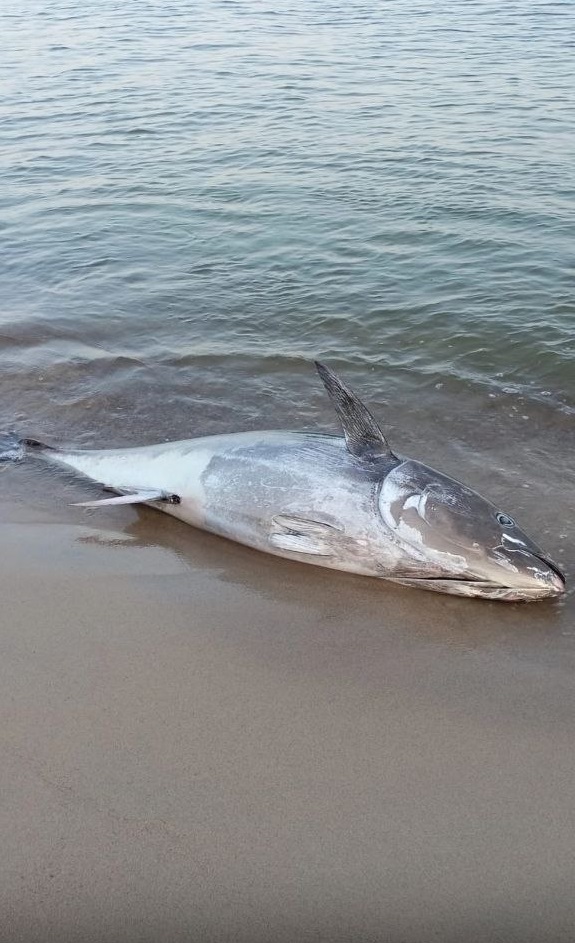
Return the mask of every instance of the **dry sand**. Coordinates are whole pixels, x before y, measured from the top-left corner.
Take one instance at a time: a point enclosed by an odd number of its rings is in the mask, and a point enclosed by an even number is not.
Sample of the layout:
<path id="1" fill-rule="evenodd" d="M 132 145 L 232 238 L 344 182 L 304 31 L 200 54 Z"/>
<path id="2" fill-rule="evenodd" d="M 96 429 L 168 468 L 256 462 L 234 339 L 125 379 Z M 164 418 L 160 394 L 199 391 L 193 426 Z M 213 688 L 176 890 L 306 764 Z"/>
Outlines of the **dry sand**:
<path id="1" fill-rule="evenodd" d="M 443 597 L 277 560 L 194 530 L 147 509 L 65 513 L 2 505 L 0 701 L 2 712 L 0 907 L 2 943 L 170 943 L 176 941 L 453 943 L 457 941 L 572 941 L 575 937 L 575 866 L 573 712 L 575 637 L 572 598 L 564 604 L 501 605 Z"/>

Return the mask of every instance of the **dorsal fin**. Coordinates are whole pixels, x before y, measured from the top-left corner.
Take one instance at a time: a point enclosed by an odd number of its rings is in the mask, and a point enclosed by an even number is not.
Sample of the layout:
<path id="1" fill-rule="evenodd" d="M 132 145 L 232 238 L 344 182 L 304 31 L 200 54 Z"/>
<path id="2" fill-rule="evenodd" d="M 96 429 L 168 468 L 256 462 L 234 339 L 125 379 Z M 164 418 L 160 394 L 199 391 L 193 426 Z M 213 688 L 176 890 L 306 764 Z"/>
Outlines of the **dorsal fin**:
<path id="1" fill-rule="evenodd" d="M 395 458 L 381 429 L 367 408 L 355 394 L 343 384 L 341 380 L 327 367 L 321 363 L 316 361 L 316 368 L 340 419 L 348 450 L 353 455 L 359 458 L 371 460 L 383 458 Z"/>

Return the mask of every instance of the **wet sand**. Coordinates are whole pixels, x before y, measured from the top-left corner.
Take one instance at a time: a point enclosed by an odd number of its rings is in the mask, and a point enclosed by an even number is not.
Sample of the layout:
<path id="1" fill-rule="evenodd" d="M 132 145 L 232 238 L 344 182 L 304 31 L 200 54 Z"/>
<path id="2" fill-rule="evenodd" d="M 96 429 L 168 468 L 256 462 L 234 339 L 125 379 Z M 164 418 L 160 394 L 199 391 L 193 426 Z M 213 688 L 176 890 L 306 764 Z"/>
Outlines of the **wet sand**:
<path id="1" fill-rule="evenodd" d="M 573 689 L 575 638 L 572 596 L 563 604 L 502 605 L 438 596 L 274 559 L 197 531 L 147 509 L 93 512 L 5 503 L 0 505 L 2 527 L 0 700 L 2 711 L 0 907 L 2 943 L 209 941 L 300 941 L 416 943 L 470 941 L 572 941 L 575 922 L 573 795 Z M 5 486 L 23 467 L 3 474 Z"/>

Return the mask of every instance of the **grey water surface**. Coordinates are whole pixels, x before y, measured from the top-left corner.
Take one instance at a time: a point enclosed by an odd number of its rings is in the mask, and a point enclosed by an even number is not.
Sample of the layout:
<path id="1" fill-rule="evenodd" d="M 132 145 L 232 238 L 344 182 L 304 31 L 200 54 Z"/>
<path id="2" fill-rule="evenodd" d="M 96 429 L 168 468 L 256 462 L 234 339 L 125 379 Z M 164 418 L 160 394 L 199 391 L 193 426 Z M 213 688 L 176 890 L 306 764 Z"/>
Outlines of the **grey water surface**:
<path id="1" fill-rule="evenodd" d="M 316 2 L 139 2 L 104 0 L 93 6 L 71 0 L 3 2 L 0 39 L 1 202 L 0 415 L 7 421 L 39 418 L 51 431 L 90 435 L 86 406 L 128 413 L 133 431 L 154 426 L 153 403 L 159 395 L 179 406 L 191 397 L 196 425 L 261 421 L 261 393 L 312 388 L 302 363 L 318 354 L 341 368 L 372 397 L 409 398 L 414 405 L 441 383 L 444 397 L 511 393 L 529 404 L 550 401 L 549 415 L 575 405 L 573 272 L 575 112 L 573 63 L 575 16 L 570 3 Z"/>

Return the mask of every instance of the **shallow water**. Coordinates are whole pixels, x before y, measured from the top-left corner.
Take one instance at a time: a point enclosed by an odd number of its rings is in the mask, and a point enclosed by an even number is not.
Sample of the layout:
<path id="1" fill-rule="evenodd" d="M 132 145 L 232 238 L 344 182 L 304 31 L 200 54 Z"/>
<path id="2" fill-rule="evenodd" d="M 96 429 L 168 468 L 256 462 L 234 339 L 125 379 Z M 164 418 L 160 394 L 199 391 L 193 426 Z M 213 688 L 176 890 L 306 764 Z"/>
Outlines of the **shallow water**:
<path id="1" fill-rule="evenodd" d="M 104 0 L 94 9 L 70 0 L 22 5 L 6 0 L 2 18 L 2 199 L 1 411 L 6 421 L 28 419 L 76 435 L 87 429 L 85 406 L 142 412 L 153 429 L 155 402 L 192 400 L 200 417 L 234 410 L 234 423 L 260 421 L 262 408 L 253 390 L 297 389 L 303 362 L 319 355 L 360 378 L 368 393 L 399 394 L 416 404 L 422 392 L 442 381 L 459 392 L 517 390 L 526 397 L 574 406 L 573 197 L 573 13 L 569 4 L 428 3 L 284 3 L 279 12 L 255 2 L 141 3 Z"/>

